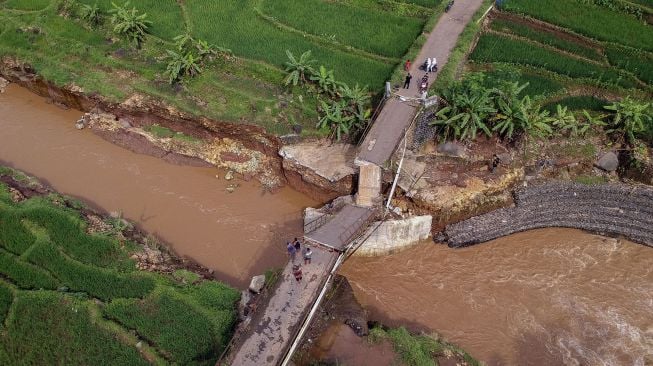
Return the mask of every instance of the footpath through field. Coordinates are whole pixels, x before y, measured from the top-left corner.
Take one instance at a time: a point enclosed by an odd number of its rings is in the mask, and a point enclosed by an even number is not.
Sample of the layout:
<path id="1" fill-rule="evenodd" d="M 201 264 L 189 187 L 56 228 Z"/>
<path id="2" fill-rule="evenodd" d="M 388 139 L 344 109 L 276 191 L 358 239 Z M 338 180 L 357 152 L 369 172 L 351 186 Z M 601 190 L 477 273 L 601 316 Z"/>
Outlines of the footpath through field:
<path id="1" fill-rule="evenodd" d="M 437 63 L 440 67 L 446 64 L 450 54 L 464 28 L 482 4 L 484 0 L 457 0 L 450 11 L 442 15 L 433 30 L 429 35 L 419 54 L 415 60 L 411 60 L 410 72 L 413 77 L 409 90 L 401 88 L 397 93 L 402 97 L 409 98 L 419 98 L 419 93 L 418 89 L 422 76 L 426 73 L 418 69 L 428 57 L 437 59 Z M 367 162 L 382 166 L 391 156 L 417 112 L 417 102 L 403 101 L 398 97 L 392 97 L 386 103 L 362 144 L 358 159 Z M 432 84 L 438 73 L 429 73 L 429 84 Z"/>
<path id="2" fill-rule="evenodd" d="M 313 263 L 303 266 L 304 278 L 301 282 L 297 282 L 292 274 L 292 266 L 289 262 L 284 270 L 279 283 L 266 308 L 259 310 L 249 326 L 245 340 L 233 351 L 232 366 L 254 365 L 277 365 L 289 359 L 319 303 L 322 295 L 329 284 L 328 278 L 337 268 L 344 254 L 349 248 L 352 242 L 369 224 L 374 215 L 375 210 L 371 207 L 362 207 L 350 204 L 344 207 L 322 226 L 304 235 L 306 240 L 314 244 Z M 419 70 L 420 63 L 428 57 L 436 57 L 439 65 L 443 65 L 448 61 L 449 55 L 463 29 L 481 5 L 484 0 L 458 0 L 451 10 L 441 17 L 422 48 L 417 59 L 413 63 L 410 71 L 413 76 L 413 80 L 409 89 L 401 89 L 398 93 L 401 97 L 418 98 L 418 83 L 425 72 Z M 388 100 L 365 139 L 357 159 L 381 166 L 389 159 L 417 112 L 418 103 L 402 101 L 398 96 Z M 435 79 L 436 73 L 430 73 L 430 84 Z"/>

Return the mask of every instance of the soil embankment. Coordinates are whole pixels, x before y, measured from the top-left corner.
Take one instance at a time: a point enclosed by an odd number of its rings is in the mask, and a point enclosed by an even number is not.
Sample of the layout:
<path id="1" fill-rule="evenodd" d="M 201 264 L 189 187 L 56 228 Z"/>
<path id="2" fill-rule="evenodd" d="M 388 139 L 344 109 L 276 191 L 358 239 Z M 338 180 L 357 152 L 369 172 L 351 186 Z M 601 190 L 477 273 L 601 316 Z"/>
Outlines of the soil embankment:
<path id="1" fill-rule="evenodd" d="M 111 102 L 101 95 L 84 93 L 73 85 L 57 86 L 42 78 L 28 65 L 23 64 L 12 58 L 4 57 L 0 63 L 0 77 L 22 86 L 60 106 L 103 116 L 106 123 L 108 115 L 114 123 L 99 124 L 105 128 L 94 128 L 95 132 L 105 139 L 133 151 L 163 158 L 176 164 L 189 165 L 211 165 L 235 171 L 247 180 L 256 179 L 265 187 L 273 190 L 287 184 L 317 200 L 326 200 L 351 192 L 352 176 L 343 177 L 343 182 L 336 182 L 335 187 L 345 187 L 340 191 L 335 191 L 333 186 L 316 184 L 309 180 L 304 180 L 300 177 L 305 173 L 301 168 L 286 172 L 282 163 L 283 159 L 278 153 L 283 143 L 279 137 L 268 133 L 261 127 L 245 123 L 231 123 L 190 115 L 167 105 L 151 97 L 135 94 L 120 103 Z M 181 133 L 204 143 L 189 149 L 189 144 L 170 143 L 170 139 L 159 142 L 155 136 L 144 134 L 141 130 L 153 125 L 160 126 L 176 133 Z M 70 122 L 76 121 L 81 116 L 76 114 Z M 210 150 L 208 155 L 205 150 Z"/>
<path id="2" fill-rule="evenodd" d="M 79 111 L 62 109 L 16 85 L 11 85 L 0 98 L 0 158 L 5 164 L 25 171 L 45 181 L 57 191 L 80 198 L 105 211 L 122 213 L 123 217 L 134 222 L 142 229 L 167 242 L 178 255 L 192 258 L 204 266 L 216 271 L 216 276 L 234 286 L 244 287 L 252 276 L 284 263 L 285 253 L 284 241 L 300 234 L 302 229 L 302 209 L 316 203 L 305 196 L 286 187 L 275 194 L 265 194 L 258 183 L 223 179 L 224 173 L 216 169 L 174 165 L 147 155 L 136 154 L 105 141 L 88 130 L 76 130 L 73 123 L 80 115 Z M 228 187 L 237 185 L 233 193 L 229 193 Z"/>
<path id="3" fill-rule="evenodd" d="M 514 233 L 538 228 L 555 227 L 564 227 L 580 229 L 601 234 L 620 235 L 637 242 L 653 246 L 653 189 L 648 187 L 611 184 L 601 185 L 588 185 L 561 182 L 533 186 L 518 190 L 515 194 L 516 207 L 504 208 L 448 226 L 445 231 L 450 247 L 459 247 L 487 241 Z"/>

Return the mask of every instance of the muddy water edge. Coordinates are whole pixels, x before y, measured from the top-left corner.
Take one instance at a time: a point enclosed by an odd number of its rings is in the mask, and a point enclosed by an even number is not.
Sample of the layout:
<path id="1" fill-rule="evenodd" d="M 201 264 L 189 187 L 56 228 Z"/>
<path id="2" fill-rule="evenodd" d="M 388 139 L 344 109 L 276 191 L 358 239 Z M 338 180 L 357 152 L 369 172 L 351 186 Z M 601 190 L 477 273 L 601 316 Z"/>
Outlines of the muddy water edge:
<path id="1" fill-rule="evenodd" d="M 653 248 L 617 239 L 603 237 L 576 230 L 555 228 L 529 231 L 463 249 L 450 249 L 443 245 L 426 243 L 400 253 L 384 257 L 368 258 L 352 257 L 341 270 L 351 284 L 358 300 L 371 311 L 371 317 L 391 326 L 409 325 L 415 330 L 436 330 L 448 340 L 460 346 L 478 359 L 490 365 L 653 365 Z"/>
<path id="2" fill-rule="evenodd" d="M 175 165 L 151 156 L 136 154 L 105 141 L 88 130 L 76 130 L 73 123 L 83 114 L 76 110 L 64 110 L 12 83 L 4 94 L 0 94 L 0 163 L 22 170 L 46 182 L 59 192 L 79 198 L 102 210 L 121 213 L 146 231 L 154 234 L 170 245 L 177 254 L 190 258 L 215 271 L 218 278 L 240 288 L 245 287 L 252 275 L 259 274 L 268 268 L 280 266 L 284 262 L 285 248 L 283 240 L 302 233 L 302 209 L 318 203 L 287 187 L 274 194 L 264 193 L 259 183 L 239 181 L 239 186 L 234 193 L 228 193 L 225 188 L 234 182 L 224 180 L 224 172 L 217 169 Z"/>

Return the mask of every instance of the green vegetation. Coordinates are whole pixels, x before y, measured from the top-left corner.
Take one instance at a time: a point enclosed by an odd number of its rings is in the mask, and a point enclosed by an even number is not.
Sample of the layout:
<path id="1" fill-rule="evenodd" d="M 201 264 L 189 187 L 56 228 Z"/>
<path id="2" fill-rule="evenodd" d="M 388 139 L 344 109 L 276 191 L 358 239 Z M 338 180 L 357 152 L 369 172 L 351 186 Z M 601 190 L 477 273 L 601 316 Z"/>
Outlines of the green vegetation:
<path id="1" fill-rule="evenodd" d="M 606 49 L 606 55 L 610 63 L 615 66 L 633 73 L 636 77 L 650 85 L 653 84 L 653 54 L 615 45 L 609 45 Z"/>
<path id="2" fill-rule="evenodd" d="M 594 96 L 587 96 L 583 95 L 581 96 L 569 96 L 553 102 L 547 103 L 543 108 L 553 113 L 556 111 L 558 105 L 564 107 L 569 108 L 570 111 L 580 111 L 584 110 L 593 111 L 604 111 L 603 107 L 609 104 L 607 101 L 598 98 Z"/>
<path id="3" fill-rule="evenodd" d="M 201 279 L 197 274 L 184 270 L 177 270 L 171 276 L 138 271 L 129 257 L 139 246 L 112 236 L 86 233 L 86 225 L 80 213 L 70 208 L 74 203 L 59 195 L 36 197 L 17 203 L 12 202 L 6 185 L 0 183 L 0 322 L 6 326 L 0 328 L 0 364 L 15 364 L 15 355 L 20 355 L 23 364 L 103 364 L 107 362 L 123 365 L 140 365 L 149 363 L 213 365 L 228 341 L 236 318 L 235 307 L 239 292 L 220 283 Z M 18 175 L 14 170 L 0 167 L 0 175 Z M 115 231 L 129 226 L 121 223 Z"/>
<path id="4" fill-rule="evenodd" d="M 529 27 L 528 25 L 522 24 L 505 19 L 497 19 L 491 22 L 490 28 L 501 32 L 521 36 L 545 45 L 551 46 L 589 59 L 601 61 L 603 57 L 597 49 L 564 39 L 552 32 L 547 32 Z"/>
<path id="5" fill-rule="evenodd" d="M 526 0 L 509 0 L 503 2 L 502 10 L 522 14 L 564 27 L 576 32 L 598 40 L 612 42 L 646 50 L 653 51 L 653 28 L 644 22 L 626 14 L 574 0 L 560 0 L 553 2 L 546 2 Z"/>
<path id="6" fill-rule="evenodd" d="M 374 93 L 380 92 L 383 85 L 428 21 L 440 11 L 440 1 L 394 1 L 381 3 L 357 0 L 331 2 L 314 0 L 301 2 L 263 0 L 185 1 L 131 0 L 127 6 L 123 0 L 113 0 L 19 1 L 8 0 L 0 3 L 0 56 L 12 56 L 30 65 L 39 74 L 58 85 L 74 84 L 88 93 L 98 93 L 117 103 L 135 93 L 147 94 L 184 112 L 230 122 L 259 124 L 272 133 L 286 134 L 299 124 L 305 134 L 321 134 L 326 131 L 316 131 L 319 103 L 314 95 L 303 95 L 301 91 L 282 87 L 283 68 L 287 60 L 286 49 L 298 56 L 309 49 L 320 65 L 333 72 L 333 77 L 350 85 L 368 85 Z M 201 59 L 197 53 L 179 52 L 174 45 L 177 35 L 185 35 L 233 53 Z"/>
<path id="7" fill-rule="evenodd" d="M 653 114 L 650 103 L 640 103 L 628 97 L 621 101 L 612 103 L 611 105 L 605 107 L 605 109 L 613 112 L 608 132 L 617 134 L 621 138 L 627 143 L 631 144 L 635 144 L 637 134 L 645 132 L 653 122 Z"/>
<path id="8" fill-rule="evenodd" d="M 480 38 L 476 47 L 471 55 L 471 59 L 478 62 L 502 62 L 539 67 L 556 73 L 574 78 L 583 78 L 630 88 L 638 85 L 628 75 L 624 75 L 613 69 L 581 60 L 549 50 L 527 42 L 496 34 L 484 34 Z"/>
<path id="9" fill-rule="evenodd" d="M 389 340 L 400 357 L 402 363 L 411 366 L 438 366 L 436 357 L 444 355 L 447 352 L 456 355 L 463 360 L 470 366 L 479 366 L 481 364 L 464 351 L 457 347 L 433 337 L 426 335 L 411 335 L 404 327 L 385 330 L 380 327 L 375 327 L 370 330 L 369 339 L 373 342 L 378 342 L 382 340 Z"/>

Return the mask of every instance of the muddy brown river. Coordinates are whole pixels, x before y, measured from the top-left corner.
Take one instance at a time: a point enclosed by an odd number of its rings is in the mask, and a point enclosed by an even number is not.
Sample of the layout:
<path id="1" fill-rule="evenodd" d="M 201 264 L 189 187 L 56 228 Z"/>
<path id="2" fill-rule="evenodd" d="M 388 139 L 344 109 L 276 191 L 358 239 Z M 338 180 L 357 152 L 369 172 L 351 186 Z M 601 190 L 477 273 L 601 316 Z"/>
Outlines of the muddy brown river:
<path id="1" fill-rule="evenodd" d="M 653 248 L 567 229 L 547 229 L 518 234 L 481 245 L 455 250 L 442 245 L 426 243 L 394 255 L 374 258 L 351 258 L 341 270 L 351 283 L 360 302 L 371 310 L 372 317 L 393 325 L 406 325 L 415 329 L 435 330 L 489 365 L 653 365 Z M 301 209 L 317 203 L 288 188 L 276 194 L 263 194 L 256 182 L 242 182 L 234 194 L 227 193 L 224 173 L 215 169 L 177 166 L 152 157 L 136 154 L 107 142 L 86 130 L 78 131 L 72 126 L 82 113 L 73 110 L 65 111 L 12 84 L 5 94 L 0 94 L 0 162 L 25 171 L 49 183 L 56 190 L 82 199 L 107 211 L 118 211 L 172 245 L 175 251 L 215 270 L 219 278 L 239 287 L 245 286 L 251 276 L 284 262 L 284 239 L 300 231 Z M 379 365 L 389 361 L 387 355 L 367 349 L 341 327 L 324 336 L 331 339 L 323 353 L 334 355 L 350 353 L 346 361 L 353 364 L 374 359 Z"/>
<path id="2" fill-rule="evenodd" d="M 317 204 L 302 194 L 286 188 L 275 194 L 264 194 L 257 182 L 238 182 L 241 186 L 233 193 L 227 193 L 225 189 L 230 182 L 223 179 L 224 173 L 216 169 L 172 165 L 157 158 L 133 153 L 106 141 L 87 130 L 75 130 L 74 123 L 83 113 L 73 110 L 65 111 L 24 89 L 12 84 L 4 94 L 0 94 L 0 163 L 22 170 L 45 181 L 59 192 L 80 198 L 106 211 L 120 212 L 148 232 L 156 235 L 171 245 L 178 254 L 192 258 L 201 264 L 216 271 L 219 278 L 235 286 L 244 287 L 252 275 L 259 274 L 268 268 L 282 266 L 285 256 L 284 238 L 301 233 L 301 215 L 303 208 Z"/>
<path id="3" fill-rule="evenodd" d="M 653 365 L 653 248 L 569 229 L 543 229 L 517 234 L 488 243 L 462 249 L 450 249 L 443 245 L 427 243 L 391 256 L 372 258 L 351 257 L 341 271 L 350 281 L 359 301 L 372 310 L 372 316 L 393 325 L 408 324 L 417 329 L 433 329 L 489 365 Z"/>

